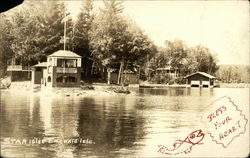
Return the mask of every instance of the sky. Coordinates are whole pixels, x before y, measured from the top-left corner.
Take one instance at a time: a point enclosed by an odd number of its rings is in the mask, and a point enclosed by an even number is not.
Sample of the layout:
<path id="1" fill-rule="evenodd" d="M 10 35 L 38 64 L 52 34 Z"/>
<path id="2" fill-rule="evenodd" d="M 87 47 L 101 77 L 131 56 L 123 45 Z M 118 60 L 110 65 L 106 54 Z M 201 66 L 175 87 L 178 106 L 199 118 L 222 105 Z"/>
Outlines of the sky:
<path id="1" fill-rule="evenodd" d="M 165 0 L 157 1 L 158 0 L 150 1 L 131 1 L 123 1 L 124 9 L 124 15 L 127 16 L 138 24 L 155 44 L 159 46 L 164 46 L 164 40 L 173 40 L 177 39 L 182 40 L 189 46 L 195 46 L 200 44 L 207 47 L 212 51 L 216 53 L 220 64 L 250 65 L 249 46 L 249 1 L 189 1 L 169 1 Z M 73 17 L 75 17 L 79 11 L 81 1 L 68 1 L 69 5 L 69 9 L 71 12 Z M 99 0 L 94 3 L 95 8 L 102 7 L 102 1 Z"/>

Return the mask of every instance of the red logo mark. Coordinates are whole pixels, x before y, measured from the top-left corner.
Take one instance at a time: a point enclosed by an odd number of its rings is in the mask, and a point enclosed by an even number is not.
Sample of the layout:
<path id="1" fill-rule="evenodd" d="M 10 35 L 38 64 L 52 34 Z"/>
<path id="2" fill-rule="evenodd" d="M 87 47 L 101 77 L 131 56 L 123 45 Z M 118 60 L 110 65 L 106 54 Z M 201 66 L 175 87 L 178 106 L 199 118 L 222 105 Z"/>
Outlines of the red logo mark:
<path id="1" fill-rule="evenodd" d="M 190 134 L 183 140 L 176 140 L 174 144 L 172 149 L 168 149 L 166 146 L 162 145 L 158 145 L 159 149 L 158 152 L 165 154 L 171 155 L 175 155 L 179 154 L 184 153 L 186 154 L 191 152 L 193 146 L 197 144 L 202 144 L 204 143 L 200 143 L 203 139 L 205 135 L 202 131 L 203 130 L 196 130 Z"/>

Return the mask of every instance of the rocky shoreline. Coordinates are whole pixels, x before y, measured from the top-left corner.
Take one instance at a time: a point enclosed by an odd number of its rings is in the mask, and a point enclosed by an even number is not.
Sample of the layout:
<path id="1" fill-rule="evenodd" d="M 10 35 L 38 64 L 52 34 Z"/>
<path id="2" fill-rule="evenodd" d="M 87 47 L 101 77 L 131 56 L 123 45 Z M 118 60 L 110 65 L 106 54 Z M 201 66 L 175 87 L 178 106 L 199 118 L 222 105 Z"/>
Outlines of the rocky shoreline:
<path id="1" fill-rule="evenodd" d="M 99 85 L 100 84 L 94 85 L 82 85 L 82 86 L 78 88 L 73 87 L 65 88 L 67 87 L 63 88 L 55 87 L 57 88 L 42 87 L 39 85 L 33 85 L 30 81 L 14 82 L 10 82 L 10 80 L 8 81 L 9 82 L 5 81 L 3 82 L 5 83 L 0 85 L 5 85 L 0 88 L 3 89 L 13 91 L 23 91 L 41 94 L 50 95 L 59 95 L 68 97 L 71 96 L 100 95 L 124 95 L 133 94 L 133 92 L 129 91 L 128 87 L 124 87 L 116 85 L 107 85 L 103 84 Z"/>
<path id="2" fill-rule="evenodd" d="M 80 88 L 46 88 L 42 88 L 40 92 L 40 93 L 44 93 L 45 92 L 50 91 L 54 94 L 60 95 L 68 97 L 73 96 L 80 96 L 97 95 L 122 95 L 135 94 L 127 89 L 122 88 L 124 87 L 118 86 L 91 86 L 91 88 L 88 86 L 83 86 Z"/>
<path id="3" fill-rule="evenodd" d="M 10 88 L 11 84 L 11 82 L 10 77 L 6 77 L 4 78 L 0 78 L 0 89 L 3 89 Z"/>

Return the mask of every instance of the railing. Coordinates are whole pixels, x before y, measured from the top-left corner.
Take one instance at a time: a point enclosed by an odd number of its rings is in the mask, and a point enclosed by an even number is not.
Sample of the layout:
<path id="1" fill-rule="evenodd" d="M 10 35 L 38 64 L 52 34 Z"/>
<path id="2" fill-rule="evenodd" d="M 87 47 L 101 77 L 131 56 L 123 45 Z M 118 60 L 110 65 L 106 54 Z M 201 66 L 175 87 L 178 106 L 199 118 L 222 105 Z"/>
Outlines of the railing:
<path id="1" fill-rule="evenodd" d="M 67 68 L 57 67 L 56 69 L 56 73 L 77 73 L 77 68 Z"/>
<path id="2" fill-rule="evenodd" d="M 11 65 L 7 66 L 7 71 L 16 71 L 25 70 L 29 70 L 28 66 L 16 65 Z"/>

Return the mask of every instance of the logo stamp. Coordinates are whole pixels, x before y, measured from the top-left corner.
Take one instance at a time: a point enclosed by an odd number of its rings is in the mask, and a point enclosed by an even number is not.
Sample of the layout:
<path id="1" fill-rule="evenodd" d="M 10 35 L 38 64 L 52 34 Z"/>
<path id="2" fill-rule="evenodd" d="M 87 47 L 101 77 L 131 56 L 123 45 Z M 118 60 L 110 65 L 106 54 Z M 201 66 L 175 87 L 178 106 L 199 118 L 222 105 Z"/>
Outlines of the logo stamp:
<path id="1" fill-rule="evenodd" d="M 176 155 L 184 153 L 186 154 L 191 152 L 193 146 L 196 145 L 203 144 L 201 143 L 200 143 L 203 139 L 205 135 L 202 131 L 203 130 L 196 130 L 190 134 L 183 140 L 176 140 L 174 144 L 172 149 L 170 149 L 163 145 L 158 145 L 159 149 L 158 152 L 162 153 L 163 154 L 172 155 Z"/>
<path id="2" fill-rule="evenodd" d="M 246 130 L 246 126 L 248 121 L 246 118 L 246 116 L 242 114 L 242 112 L 238 107 L 231 99 L 231 98 L 225 96 L 215 101 L 207 107 L 206 111 L 202 118 L 202 121 L 205 125 L 207 127 L 208 133 L 212 138 L 212 140 L 218 144 L 220 144 L 225 148 L 229 146 L 231 142 L 242 134 L 244 134 Z"/>

